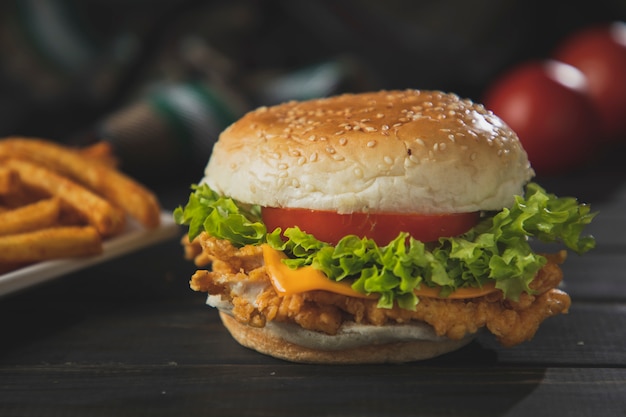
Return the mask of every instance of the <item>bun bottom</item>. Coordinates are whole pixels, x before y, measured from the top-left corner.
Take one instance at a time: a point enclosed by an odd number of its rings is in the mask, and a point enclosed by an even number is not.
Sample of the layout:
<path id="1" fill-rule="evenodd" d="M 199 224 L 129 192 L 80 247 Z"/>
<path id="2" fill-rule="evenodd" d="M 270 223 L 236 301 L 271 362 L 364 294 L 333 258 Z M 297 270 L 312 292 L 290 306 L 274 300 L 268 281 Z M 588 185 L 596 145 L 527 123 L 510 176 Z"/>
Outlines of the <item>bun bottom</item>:
<path id="1" fill-rule="evenodd" d="M 228 314 L 220 311 L 219 315 L 225 327 L 236 341 L 243 346 L 272 357 L 292 362 L 316 364 L 367 364 L 400 363 L 429 359 L 461 348 L 470 342 L 473 338 L 465 338 L 461 340 L 427 341 L 411 341 L 369 345 L 340 350 L 326 350 L 314 349 L 298 345 L 287 341 L 274 334 L 266 328 L 255 328 L 239 322 Z"/>

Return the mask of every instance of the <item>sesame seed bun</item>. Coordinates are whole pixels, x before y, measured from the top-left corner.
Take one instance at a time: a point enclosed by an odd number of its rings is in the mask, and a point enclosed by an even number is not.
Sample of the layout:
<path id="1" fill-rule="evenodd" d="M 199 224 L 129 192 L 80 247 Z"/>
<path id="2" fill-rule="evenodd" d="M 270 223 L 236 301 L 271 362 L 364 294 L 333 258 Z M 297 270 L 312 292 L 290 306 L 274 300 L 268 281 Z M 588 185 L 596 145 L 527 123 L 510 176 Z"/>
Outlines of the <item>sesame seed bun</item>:
<path id="1" fill-rule="evenodd" d="M 224 131 L 215 146 L 203 180 L 216 191 L 242 202 L 269 207 L 305 208 L 346 213 L 371 211 L 426 214 L 470 212 L 484 210 L 497 210 L 510 205 L 514 195 L 522 194 L 524 185 L 534 174 L 524 151 L 516 135 L 503 121 L 480 105 L 454 95 L 436 91 L 405 90 L 344 95 L 301 102 L 291 102 L 271 107 L 262 107 L 247 114 Z"/>

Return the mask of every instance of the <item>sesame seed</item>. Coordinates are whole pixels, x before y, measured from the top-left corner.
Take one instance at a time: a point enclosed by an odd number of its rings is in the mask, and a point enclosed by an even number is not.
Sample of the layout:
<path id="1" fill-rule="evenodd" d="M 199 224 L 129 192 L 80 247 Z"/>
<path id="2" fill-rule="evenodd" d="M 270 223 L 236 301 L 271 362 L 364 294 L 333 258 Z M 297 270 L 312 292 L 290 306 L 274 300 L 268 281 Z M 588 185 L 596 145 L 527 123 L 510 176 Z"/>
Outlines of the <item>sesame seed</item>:
<path id="1" fill-rule="evenodd" d="M 354 172 L 354 174 L 357 178 L 361 178 L 363 177 L 363 173 L 362 169 L 358 168 L 355 168 L 353 172 Z"/>
<path id="2" fill-rule="evenodd" d="M 385 156 L 383 159 L 385 163 L 389 164 L 387 165 L 392 165 L 394 161 L 390 156 Z"/>
<path id="3" fill-rule="evenodd" d="M 309 141 L 316 141 L 317 137 L 316 139 L 316 135 L 310 135 L 308 138 Z"/>
<path id="4" fill-rule="evenodd" d="M 331 154 L 334 154 L 336 152 L 335 149 L 329 146 L 330 147 L 326 147 L 326 151 Z"/>
<path id="5" fill-rule="evenodd" d="M 425 146 L 425 142 L 421 139 L 419 137 L 416 141 L 419 145 L 424 146 Z"/>
<path id="6" fill-rule="evenodd" d="M 345 137 L 341 137 L 339 140 L 339 144 L 342 146 L 345 146 L 347 143 L 347 139 Z"/>
<path id="7" fill-rule="evenodd" d="M 310 162 L 314 162 L 317 161 L 318 157 L 318 156 L 317 152 L 314 152 L 314 153 L 310 155 L 309 160 Z"/>
<path id="8" fill-rule="evenodd" d="M 345 160 L 345 157 L 341 155 L 337 154 L 334 154 L 333 157 L 334 160 L 337 161 L 341 161 Z"/>
<path id="9" fill-rule="evenodd" d="M 297 165 L 301 166 L 305 164 L 303 163 L 306 163 L 306 157 L 302 156 L 297 160 Z"/>
<path id="10" fill-rule="evenodd" d="M 446 144 L 442 142 L 442 143 L 439 144 L 439 148 L 442 152 L 443 151 L 446 149 Z"/>
<path id="11" fill-rule="evenodd" d="M 280 163 L 278 166 L 278 169 L 283 170 L 289 169 L 288 168 L 288 164 L 284 163 Z"/>
<path id="12" fill-rule="evenodd" d="M 472 160 L 472 161 L 476 159 L 477 158 L 477 154 L 476 153 L 472 153 L 470 156 L 470 160 Z"/>
<path id="13" fill-rule="evenodd" d="M 367 147 L 371 148 L 375 147 L 377 143 L 375 142 L 377 141 L 370 141 L 367 143 Z"/>

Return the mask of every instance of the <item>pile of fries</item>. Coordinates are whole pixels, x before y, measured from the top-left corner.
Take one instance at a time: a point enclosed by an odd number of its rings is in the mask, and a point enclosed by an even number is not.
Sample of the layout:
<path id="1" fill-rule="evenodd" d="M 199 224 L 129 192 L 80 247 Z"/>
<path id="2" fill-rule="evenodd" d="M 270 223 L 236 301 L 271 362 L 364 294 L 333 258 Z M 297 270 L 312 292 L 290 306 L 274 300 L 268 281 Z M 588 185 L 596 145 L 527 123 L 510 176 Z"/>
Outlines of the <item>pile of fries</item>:
<path id="1" fill-rule="evenodd" d="M 0 140 L 0 274 L 37 262 L 53 259 L 97 255 L 103 252 L 103 241 L 124 232 L 128 217 L 132 217 L 146 229 L 158 228 L 160 221 L 160 205 L 154 194 L 145 187 L 119 171 L 111 147 L 103 141 L 88 147 L 77 149 L 64 146 L 43 139 L 10 137 Z"/>

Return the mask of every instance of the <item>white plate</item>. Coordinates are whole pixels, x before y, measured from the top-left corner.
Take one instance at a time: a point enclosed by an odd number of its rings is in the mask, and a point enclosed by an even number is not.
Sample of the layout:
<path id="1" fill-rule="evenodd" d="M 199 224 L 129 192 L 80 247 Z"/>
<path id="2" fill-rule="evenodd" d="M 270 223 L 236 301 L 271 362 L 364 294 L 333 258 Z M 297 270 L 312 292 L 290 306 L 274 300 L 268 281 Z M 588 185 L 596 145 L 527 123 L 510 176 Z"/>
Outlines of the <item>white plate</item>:
<path id="1" fill-rule="evenodd" d="M 0 275 L 0 296 L 53 279 L 60 276 L 131 252 L 157 243 L 178 236 L 180 231 L 178 226 L 173 220 L 171 213 L 167 212 L 161 212 L 161 223 L 158 228 L 149 230 L 145 229 L 132 219 L 128 222 L 125 232 L 103 242 L 103 254 L 84 258 L 62 259 L 42 262 Z"/>

